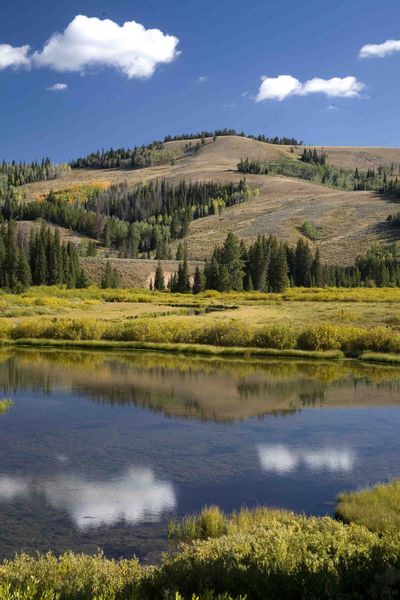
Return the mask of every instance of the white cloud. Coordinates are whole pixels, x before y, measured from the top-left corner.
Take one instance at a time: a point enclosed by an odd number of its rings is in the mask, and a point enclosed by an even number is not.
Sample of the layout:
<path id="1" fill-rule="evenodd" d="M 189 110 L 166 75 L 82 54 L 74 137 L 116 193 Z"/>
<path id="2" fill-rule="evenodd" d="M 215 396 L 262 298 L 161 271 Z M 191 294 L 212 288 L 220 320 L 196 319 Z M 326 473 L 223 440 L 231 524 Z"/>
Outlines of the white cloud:
<path id="1" fill-rule="evenodd" d="M 335 104 L 331 104 L 327 106 L 326 109 L 327 110 L 331 111 L 335 111 L 339 110 L 337 106 Z"/>
<path id="2" fill-rule="evenodd" d="M 8 44 L 0 44 L 0 70 L 2 70 L 11 67 L 16 68 L 22 66 L 29 66 L 30 62 L 30 58 L 28 54 L 30 47 L 29 45 L 25 45 L 18 47 L 14 47 Z"/>
<path id="3" fill-rule="evenodd" d="M 367 44 L 362 47 L 359 52 L 359 58 L 366 58 L 377 57 L 382 58 L 390 55 L 400 51 L 400 40 L 388 40 L 383 43 L 379 44 Z"/>
<path id="4" fill-rule="evenodd" d="M 317 93 L 321 93 L 328 97 L 357 97 L 365 87 L 365 85 L 352 76 L 341 78 L 336 77 L 327 80 L 316 77 L 303 83 L 294 77 L 289 75 L 280 75 L 274 78 L 263 77 L 256 99 L 256 103 L 266 100 L 282 100 L 294 95 L 301 96 Z"/>
<path id="5" fill-rule="evenodd" d="M 54 33 L 40 52 L 35 52 L 32 57 L 33 64 L 38 67 L 48 67 L 60 72 L 85 72 L 88 68 L 103 66 L 116 68 L 121 71 L 129 78 L 148 78 L 153 74 L 158 64 L 171 62 L 178 54 L 176 48 L 179 41 L 176 37 L 165 34 L 158 29 L 147 29 L 142 25 L 134 21 L 126 22 L 121 26 L 109 19 L 102 20 L 81 15 L 77 15 L 69 24 L 63 33 Z"/>
<path id="6" fill-rule="evenodd" d="M 199 76 L 197 80 L 198 83 L 205 83 L 208 79 L 209 78 L 205 75 L 201 75 L 203 76 Z"/>
<path id="7" fill-rule="evenodd" d="M 301 83 L 295 78 L 289 75 L 280 75 L 275 78 L 263 77 L 256 100 L 258 102 L 269 99 L 282 100 L 293 94 L 299 94 L 301 87 Z"/>
<path id="8" fill-rule="evenodd" d="M 68 89 L 68 85 L 64 83 L 57 83 L 47 88 L 46 89 L 50 91 L 64 91 Z"/>

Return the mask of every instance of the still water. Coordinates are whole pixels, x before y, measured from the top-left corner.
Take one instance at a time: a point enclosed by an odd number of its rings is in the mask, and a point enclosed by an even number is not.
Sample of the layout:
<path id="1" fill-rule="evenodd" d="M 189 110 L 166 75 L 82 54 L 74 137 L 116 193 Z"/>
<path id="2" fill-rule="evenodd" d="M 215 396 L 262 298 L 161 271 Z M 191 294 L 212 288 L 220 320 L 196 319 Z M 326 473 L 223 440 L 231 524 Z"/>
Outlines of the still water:
<path id="1" fill-rule="evenodd" d="M 200 510 L 204 505 L 215 503 L 227 511 L 245 506 L 266 505 L 284 507 L 312 514 L 333 514 L 337 493 L 400 475 L 400 369 L 358 365 L 352 362 L 328 363 L 265 360 L 257 361 L 208 359 L 141 353 L 116 353 L 65 351 L 8 350 L 0 353 L 0 395 L 14 401 L 14 407 L 0 417 L 0 558 L 13 556 L 16 551 L 74 551 L 95 552 L 100 548 L 110 557 L 137 555 L 148 562 L 156 559 L 167 544 L 165 536 L 167 519 Z"/>

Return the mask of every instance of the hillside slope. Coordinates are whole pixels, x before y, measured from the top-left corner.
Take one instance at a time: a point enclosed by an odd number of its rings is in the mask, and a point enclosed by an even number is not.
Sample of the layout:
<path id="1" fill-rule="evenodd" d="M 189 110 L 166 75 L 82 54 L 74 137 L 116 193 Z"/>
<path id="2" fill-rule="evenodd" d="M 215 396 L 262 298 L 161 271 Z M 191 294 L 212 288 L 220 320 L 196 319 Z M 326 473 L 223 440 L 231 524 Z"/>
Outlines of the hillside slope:
<path id="1" fill-rule="evenodd" d="M 396 233 L 384 224 L 387 215 L 398 211 L 398 203 L 369 192 L 346 192 L 311 183 L 290 178 L 260 175 L 247 175 L 246 179 L 250 186 L 258 188 L 259 193 L 244 204 L 226 209 L 222 215 L 209 217 L 192 222 L 188 238 L 190 257 L 194 259 L 203 259 L 209 255 L 214 245 L 222 241 L 227 232 L 231 229 L 247 241 L 253 240 L 259 234 L 275 234 L 293 244 L 301 234 L 300 228 L 305 221 L 309 221 L 324 230 L 323 238 L 317 242 L 324 260 L 343 264 L 353 260 L 358 253 L 364 251 L 374 241 L 380 240 L 389 241 L 396 239 Z M 97 181 L 112 183 L 125 180 L 136 183 L 156 178 L 164 178 L 174 183 L 181 181 L 212 180 L 223 182 L 238 181 L 244 176 L 237 171 L 237 164 L 241 158 L 247 157 L 254 160 L 273 161 L 282 158 L 297 160 L 303 148 L 267 144 L 246 138 L 234 136 L 218 137 L 215 142 L 210 138 L 196 151 L 192 150 L 197 140 L 191 140 L 189 149 L 186 140 L 166 143 L 166 147 L 183 155 L 175 164 L 136 170 L 115 169 L 75 170 L 57 180 L 36 183 L 25 186 L 28 200 L 54 189 L 63 189 L 74 185 Z M 400 148 L 325 147 L 328 164 L 359 170 L 400 163 Z"/>

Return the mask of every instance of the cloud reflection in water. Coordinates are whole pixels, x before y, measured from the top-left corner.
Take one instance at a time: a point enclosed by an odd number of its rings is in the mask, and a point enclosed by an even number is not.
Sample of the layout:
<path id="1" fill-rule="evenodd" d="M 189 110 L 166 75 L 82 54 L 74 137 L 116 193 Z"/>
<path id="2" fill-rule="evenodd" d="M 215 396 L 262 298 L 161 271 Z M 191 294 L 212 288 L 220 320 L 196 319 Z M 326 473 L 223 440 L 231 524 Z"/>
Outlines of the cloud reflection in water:
<path id="1" fill-rule="evenodd" d="M 301 466 L 304 466 L 314 471 L 344 472 L 348 473 L 352 471 L 357 460 L 355 452 L 348 448 L 339 449 L 331 448 L 323 448 L 315 450 L 311 450 L 291 449 L 287 446 L 278 444 L 271 445 L 259 444 L 257 448 L 260 463 L 263 470 L 280 474 L 287 474 L 292 472 Z"/>
<path id="2" fill-rule="evenodd" d="M 154 522 L 159 520 L 163 512 L 173 510 L 176 505 L 176 498 L 174 489 L 171 483 L 166 482 L 155 479 L 153 472 L 147 468 L 131 468 L 121 476 L 107 481 L 85 479 L 80 476 L 70 475 L 63 475 L 47 481 L 36 481 L 28 483 L 21 478 L 14 478 L 6 476 L 0 476 L 0 500 L 10 500 L 14 498 L 28 496 L 33 492 L 43 493 L 50 504 L 57 509 L 66 510 L 75 524 L 80 529 L 86 529 L 103 525 L 112 525 L 121 521 L 134 524 L 144 521 Z"/>

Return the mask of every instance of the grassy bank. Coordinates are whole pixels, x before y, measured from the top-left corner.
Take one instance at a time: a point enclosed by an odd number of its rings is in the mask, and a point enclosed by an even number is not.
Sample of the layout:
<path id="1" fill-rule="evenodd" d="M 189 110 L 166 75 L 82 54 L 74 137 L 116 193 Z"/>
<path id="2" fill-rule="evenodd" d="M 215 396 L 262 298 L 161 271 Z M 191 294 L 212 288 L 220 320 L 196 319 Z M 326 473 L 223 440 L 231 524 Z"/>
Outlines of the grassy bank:
<path id="1" fill-rule="evenodd" d="M 364 362 L 375 362 L 387 364 L 400 365 L 400 354 L 392 354 L 372 352 L 364 352 L 359 358 Z"/>
<path id="2" fill-rule="evenodd" d="M 312 600 L 347 598 L 392 598 L 398 595 L 400 584 L 400 536 L 387 533 L 379 535 L 355 524 L 347 525 L 328 518 L 310 518 L 283 511 L 262 509 L 244 510 L 230 516 L 224 515 L 219 509 L 211 508 L 183 523 L 174 525 L 174 533 L 186 541 L 165 556 L 161 565 L 143 568 L 136 560 L 108 560 L 102 556 L 93 557 L 68 553 L 58 558 L 48 555 L 33 558 L 23 555 L 0 566 L 0 590 L 2 598 L 33 600 L 127 600 L 176 599 L 228 600 L 232 598 L 252 600 L 263 600 L 267 598 L 306 598 Z"/>
<path id="3" fill-rule="evenodd" d="M 400 530 L 400 481 L 396 480 L 388 483 L 379 485 L 359 491 L 340 495 L 338 501 L 336 512 L 337 516 L 346 523 L 352 522 L 366 526 L 370 530 L 378 533 L 389 532 L 398 533 Z"/>
<path id="4" fill-rule="evenodd" d="M 0 338 L 4 343 L 58 345 L 74 344 L 81 346 L 146 348 L 171 351 L 234 355 L 283 356 L 312 356 L 326 358 L 338 358 L 343 353 L 348 356 L 357 356 L 366 351 L 385 353 L 400 353 L 400 333 L 383 326 L 368 328 L 347 326 L 337 326 L 327 323 L 313 324 L 301 327 L 286 325 L 252 325 L 240 320 L 193 317 L 170 317 L 161 319 L 153 318 L 138 318 L 115 323 L 90 319 L 46 319 L 42 318 L 22 320 L 15 323 L 0 322 Z"/>
<path id="5" fill-rule="evenodd" d="M 49 345 L 64 342 L 66 347 L 74 342 L 80 346 L 146 348 L 177 352 L 192 352 L 206 354 L 268 356 L 340 357 L 341 353 L 350 357 L 357 357 L 364 353 L 363 360 L 380 360 L 395 363 L 400 355 L 400 319 L 398 315 L 400 289 L 388 288 L 328 289 L 296 288 L 287 290 L 284 294 L 206 292 L 198 295 L 186 294 L 153 293 L 146 290 L 103 290 L 96 288 L 69 290 L 58 287 L 32 288 L 25 294 L 15 295 L 0 292 L 0 338 L 8 343 Z M 328 352 L 333 355 L 313 355 Z"/>
<path id="6" fill-rule="evenodd" d="M 176 343 L 138 342 L 120 342 L 109 340 L 69 340 L 30 338 L 16 339 L 18 340 L 6 339 L 0 339 L 0 345 L 7 346 L 24 346 L 58 348 L 82 348 L 105 349 L 124 349 L 147 350 L 162 352 L 229 357 L 281 357 L 314 359 L 335 360 L 343 358 L 343 353 L 339 350 L 313 351 L 300 350 L 292 349 L 282 350 L 270 348 L 263 349 L 261 348 L 222 347 L 207 345 Z"/>

